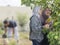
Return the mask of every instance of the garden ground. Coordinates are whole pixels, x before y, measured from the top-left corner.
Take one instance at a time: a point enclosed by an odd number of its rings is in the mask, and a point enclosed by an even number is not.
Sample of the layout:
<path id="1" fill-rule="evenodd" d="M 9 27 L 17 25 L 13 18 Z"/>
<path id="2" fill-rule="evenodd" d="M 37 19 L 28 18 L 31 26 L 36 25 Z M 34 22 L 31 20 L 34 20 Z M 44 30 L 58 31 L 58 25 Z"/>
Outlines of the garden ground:
<path id="1" fill-rule="evenodd" d="M 25 32 L 20 32 L 20 42 L 19 40 L 20 45 L 31 45 L 31 41 L 27 38 L 29 38 L 29 33 Z M 3 38 L 0 38 L 0 45 L 4 45 L 2 44 L 3 42 Z M 14 42 L 13 41 L 13 43 L 14 43 Z M 10 44 L 9 43 L 9 45 L 10 45 Z"/>

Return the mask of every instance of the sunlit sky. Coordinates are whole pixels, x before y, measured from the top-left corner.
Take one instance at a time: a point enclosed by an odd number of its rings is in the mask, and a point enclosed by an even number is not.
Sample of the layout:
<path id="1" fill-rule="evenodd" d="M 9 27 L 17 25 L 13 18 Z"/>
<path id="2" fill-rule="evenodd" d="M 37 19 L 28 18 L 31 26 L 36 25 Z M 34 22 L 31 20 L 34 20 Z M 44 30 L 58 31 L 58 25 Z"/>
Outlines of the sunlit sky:
<path id="1" fill-rule="evenodd" d="M 8 6 L 6 5 L 15 6 L 19 6 L 17 7 L 21 6 L 21 0 L 0 0 L 0 6 Z"/>

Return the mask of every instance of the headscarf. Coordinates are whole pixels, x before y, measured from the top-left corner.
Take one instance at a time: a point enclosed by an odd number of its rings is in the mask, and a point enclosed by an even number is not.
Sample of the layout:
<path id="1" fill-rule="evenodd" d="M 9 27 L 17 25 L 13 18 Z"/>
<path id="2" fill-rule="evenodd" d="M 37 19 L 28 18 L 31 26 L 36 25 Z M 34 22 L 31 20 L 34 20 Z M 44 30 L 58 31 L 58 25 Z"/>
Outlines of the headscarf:
<path id="1" fill-rule="evenodd" d="M 46 20 L 50 17 L 45 14 L 45 9 L 42 13 L 42 17 L 44 21 L 43 24 L 44 26 L 46 21 Z"/>
<path id="2" fill-rule="evenodd" d="M 33 15 L 35 15 L 39 17 L 40 16 L 38 11 L 42 8 L 38 6 L 35 6 L 33 10 Z"/>
<path id="3" fill-rule="evenodd" d="M 42 15 L 45 21 L 46 20 L 50 17 L 45 14 L 45 9 L 42 13 Z"/>

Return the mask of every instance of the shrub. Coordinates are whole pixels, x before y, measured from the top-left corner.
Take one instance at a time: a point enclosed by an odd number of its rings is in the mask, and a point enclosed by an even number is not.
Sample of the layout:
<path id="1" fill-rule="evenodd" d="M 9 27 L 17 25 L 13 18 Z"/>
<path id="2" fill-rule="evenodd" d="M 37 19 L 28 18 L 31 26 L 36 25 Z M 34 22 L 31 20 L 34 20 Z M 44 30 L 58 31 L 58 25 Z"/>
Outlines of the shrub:
<path id="1" fill-rule="evenodd" d="M 51 45 L 60 45 L 60 27 L 59 29 L 60 25 L 60 22 L 58 21 L 59 22 L 54 22 L 52 32 L 51 30 L 47 36 L 49 40 L 50 44 Z"/>
<path id="2" fill-rule="evenodd" d="M 27 13 L 21 14 L 22 13 L 17 13 L 17 18 L 20 28 L 21 26 L 21 31 L 25 31 L 26 27 L 25 29 L 26 25 L 27 23 L 28 25 L 29 19 L 29 15 L 25 14 Z"/>
<path id="3" fill-rule="evenodd" d="M 17 17 L 19 24 L 21 27 L 28 23 L 29 17 L 27 14 L 22 14 L 18 13 L 17 15 L 19 15 Z"/>

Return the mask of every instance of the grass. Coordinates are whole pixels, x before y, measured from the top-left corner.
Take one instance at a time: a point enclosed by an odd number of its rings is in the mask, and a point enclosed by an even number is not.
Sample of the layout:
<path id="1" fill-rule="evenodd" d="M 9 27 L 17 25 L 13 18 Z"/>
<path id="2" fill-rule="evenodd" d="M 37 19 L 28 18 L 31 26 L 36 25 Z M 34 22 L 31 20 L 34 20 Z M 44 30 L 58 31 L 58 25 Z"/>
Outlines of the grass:
<path id="1" fill-rule="evenodd" d="M 20 36 L 20 39 L 19 41 L 20 45 L 31 45 L 31 41 L 29 39 L 29 32 L 21 32 L 18 34 L 20 34 L 19 38 Z M 7 45 L 15 45 L 16 43 L 14 39 L 13 39 L 9 41 L 11 42 Z M 3 45 L 3 38 L 0 38 L 0 45 Z M 3 32 L 2 30 L 0 34 L 4 33 Z M 7 39 L 6 38 L 6 40 L 7 40 Z"/>
<path id="2" fill-rule="evenodd" d="M 29 39 L 29 33 L 27 32 L 20 32 L 20 38 L 23 39 Z"/>
<path id="3" fill-rule="evenodd" d="M 20 32 L 20 45 L 31 45 L 31 41 L 29 39 L 29 32 Z"/>

